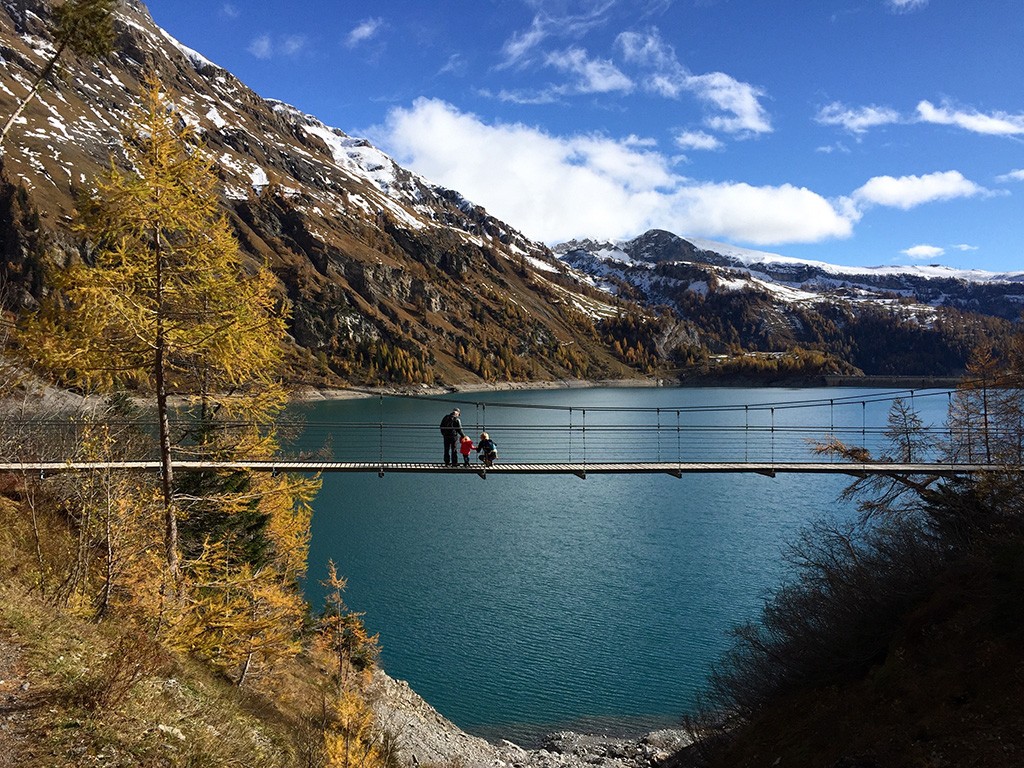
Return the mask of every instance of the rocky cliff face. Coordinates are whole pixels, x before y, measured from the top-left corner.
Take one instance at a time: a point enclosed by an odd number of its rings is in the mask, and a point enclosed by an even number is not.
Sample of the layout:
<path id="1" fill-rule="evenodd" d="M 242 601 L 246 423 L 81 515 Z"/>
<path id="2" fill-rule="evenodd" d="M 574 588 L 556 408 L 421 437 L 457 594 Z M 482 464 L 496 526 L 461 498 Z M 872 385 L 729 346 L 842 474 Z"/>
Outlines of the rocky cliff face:
<path id="1" fill-rule="evenodd" d="M 9 310 L 30 305 L 44 288 L 43 265 L 74 257 L 79 247 L 69 232 L 78 195 L 89 192 L 97 175 L 120 158 L 121 126 L 138 97 L 145 71 L 154 68 L 183 119 L 195 128 L 223 183 L 223 206 L 247 255 L 269 263 L 291 305 L 296 369 L 326 381 L 450 383 L 493 378 L 524 379 L 629 375 L 594 338 L 592 317 L 610 311 L 600 298 L 588 298 L 547 250 L 454 192 L 437 186 L 404 169 L 375 147 L 282 103 L 261 98 L 232 75 L 177 42 L 155 25 L 142 2 L 124 0 L 116 10 L 116 52 L 97 63 L 62 59 L 61 77 L 30 106 L 7 140 L 0 203 L 2 278 Z M 48 30 L 51 0 L 5 0 L 0 11 L 0 115 L 9 114 L 53 49 Z"/>

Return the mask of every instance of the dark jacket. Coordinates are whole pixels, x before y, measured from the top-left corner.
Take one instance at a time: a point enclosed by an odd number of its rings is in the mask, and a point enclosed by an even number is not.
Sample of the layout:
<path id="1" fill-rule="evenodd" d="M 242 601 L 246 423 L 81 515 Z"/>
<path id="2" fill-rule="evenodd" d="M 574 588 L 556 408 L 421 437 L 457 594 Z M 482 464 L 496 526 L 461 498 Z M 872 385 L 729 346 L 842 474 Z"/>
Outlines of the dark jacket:
<path id="1" fill-rule="evenodd" d="M 445 437 L 454 438 L 456 435 L 460 437 L 464 436 L 460 418 L 452 413 L 448 413 L 442 420 L 440 426 L 440 431 Z"/>

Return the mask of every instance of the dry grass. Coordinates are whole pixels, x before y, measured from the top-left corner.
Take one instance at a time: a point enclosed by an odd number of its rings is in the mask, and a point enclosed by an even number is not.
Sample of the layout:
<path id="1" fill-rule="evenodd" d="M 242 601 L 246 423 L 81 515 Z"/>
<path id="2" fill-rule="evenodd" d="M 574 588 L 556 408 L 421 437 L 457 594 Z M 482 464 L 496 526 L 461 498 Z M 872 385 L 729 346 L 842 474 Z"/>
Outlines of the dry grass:
<path id="1" fill-rule="evenodd" d="M 276 768 L 324 765 L 322 706 L 326 668 L 303 655 L 256 674 L 241 690 L 207 664 L 166 650 L 124 612 L 97 623 L 88 608 L 77 611 L 54 598 L 62 572 L 59 566 L 73 540 L 62 516 L 38 495 L 34 519 L 20 483 L 10 483 L 0 499 L 0 706 L 0 763 L 0 768 L 66 768 L 95 765 L 109 768 L 151 766 Z"/>

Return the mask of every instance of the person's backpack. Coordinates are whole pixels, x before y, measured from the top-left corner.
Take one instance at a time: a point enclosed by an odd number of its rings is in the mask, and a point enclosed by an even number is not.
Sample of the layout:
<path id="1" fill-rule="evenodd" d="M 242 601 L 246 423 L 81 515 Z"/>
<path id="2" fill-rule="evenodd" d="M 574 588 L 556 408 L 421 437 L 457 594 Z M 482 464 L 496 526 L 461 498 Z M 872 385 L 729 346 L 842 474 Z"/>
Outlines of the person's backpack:
<path id="1" fill-rule="evenodd" d="M 451 433 L 453 429 L 453 417 L 451 413 L 444 416 L 440 423 L 440 430 L 443 435 L 446 435 Z"/>

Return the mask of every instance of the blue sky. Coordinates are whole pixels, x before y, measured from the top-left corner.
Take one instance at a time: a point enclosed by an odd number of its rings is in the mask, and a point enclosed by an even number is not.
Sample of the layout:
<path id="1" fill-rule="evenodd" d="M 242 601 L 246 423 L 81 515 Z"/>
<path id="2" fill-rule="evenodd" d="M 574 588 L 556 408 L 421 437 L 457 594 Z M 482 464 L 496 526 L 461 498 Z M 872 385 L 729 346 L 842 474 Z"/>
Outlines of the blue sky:
<path id="1" fill-rule="evenodd" d="M 654 227 L 797 257 L 853 265 L 936 263 L 995 271 L 1024 271 L 1024 0 L 407 0 L 378 0 L 371 4 L 293 0 L 151 0 L 148 5 L 157 23 L 183 43 L 229 70 L 262 96 L 281 99 L 354 136 L 365 136 L 408 168 L 460 192 L 529 236 L 551 244 L 573 238 L 626 239 Z"/>

